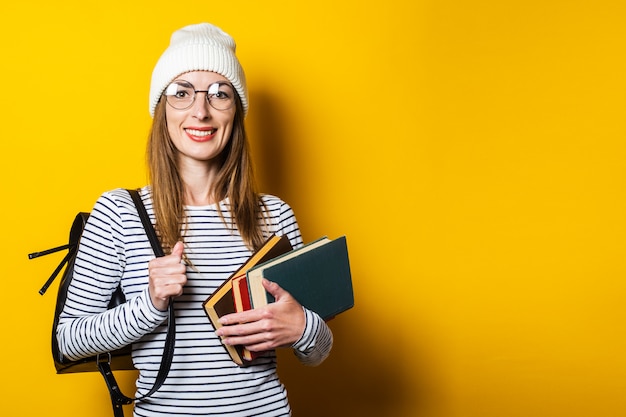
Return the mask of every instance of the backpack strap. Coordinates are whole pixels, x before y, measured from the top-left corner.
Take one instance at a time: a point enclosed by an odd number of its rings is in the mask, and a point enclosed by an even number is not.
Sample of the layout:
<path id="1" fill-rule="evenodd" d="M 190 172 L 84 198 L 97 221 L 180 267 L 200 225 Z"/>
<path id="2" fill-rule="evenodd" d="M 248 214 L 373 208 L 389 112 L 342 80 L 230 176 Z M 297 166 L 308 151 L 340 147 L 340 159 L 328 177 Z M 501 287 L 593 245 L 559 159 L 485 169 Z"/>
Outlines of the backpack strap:
<path id="1" fill-rule="evenodd" d="M 122 406 L 132 404 L 134 401 L 146 398 L 154 394 L 163 384 L 169 372 L 172 362 L 175 344 L 175 323 L 174 300 L 170 299 L 168 310 L 168 326 L 164 349 L 159 370 L 153 386 L 148 393 L 142 396 L 134 398 L 127 397 L 122 393 L 110 367 L 110 356 L 101 359 L 100 356 L 106 356 L 98 354 L 97 365 L 108 387 L 112 402 L 114 417 L 124 417 Z M 156 256 L 160 257 L 164 256 L 164 253 L 139 193 L 137 190 L 127 190 L 131 196 L 136 207 L 149 240 Z"/>

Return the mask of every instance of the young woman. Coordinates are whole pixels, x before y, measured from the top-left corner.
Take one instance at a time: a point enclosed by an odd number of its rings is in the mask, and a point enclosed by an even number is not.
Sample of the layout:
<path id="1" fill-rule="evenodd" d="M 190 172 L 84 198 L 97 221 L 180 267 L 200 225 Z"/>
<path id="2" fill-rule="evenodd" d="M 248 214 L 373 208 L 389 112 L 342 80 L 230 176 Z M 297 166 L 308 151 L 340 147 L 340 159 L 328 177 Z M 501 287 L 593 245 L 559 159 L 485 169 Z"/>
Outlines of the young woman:
<path id="1" fill-rule="evenodd" d="M 167 380 L 154 395 L 135 404 L 134 416 L 161 416 L 167 414 L 182 416 L 289 416 L 290 412 L 286 392 L 277 375 L 274 349 L 288 346 L 305 365 L 317 365 L 327 357 L 332 347 L 332 332 L 319 316 L 301 305 L 275 283 L 264 282 L 265 289 L 276 298 L 276 302 L 262 308 L 223 317 L 223 327 L 215 331 L 201 305 L 272 233 L 288 236 L 293 247 L 302 246 L 302 238 L 292 209 L 278 197 L 256 193 L 244 122 L 248 106 L 245 75 L 235 54 L 235 43 L 228 34 L 211 24 L 197 24 L 175 31 L 168 46 L 153 71 L 150 93 L 150 111 L 153 121 L 147 149 L 150 183 L 139 191 L 167 255 L 156 259 L 129 194 L 122 189 L 105 192 L 96 202 L 84 231 L 76 261 L 72 285 L 58 328 L 59 346 L 67 358 L 76 359 L 108 351 L 133 343 L 133 363 L 139 371 L 137 395 L 145 394 L 154 383 L 163 349 L 169 299 L 175 299 L 177 335 L 174 358 Z M 222 344 L 243 345 L 253 351 L 266 352 L 246 367 L 238 367 L 230 358 Z M 107 311 L 109 299 L 120 283 L 128 301 Z"/>

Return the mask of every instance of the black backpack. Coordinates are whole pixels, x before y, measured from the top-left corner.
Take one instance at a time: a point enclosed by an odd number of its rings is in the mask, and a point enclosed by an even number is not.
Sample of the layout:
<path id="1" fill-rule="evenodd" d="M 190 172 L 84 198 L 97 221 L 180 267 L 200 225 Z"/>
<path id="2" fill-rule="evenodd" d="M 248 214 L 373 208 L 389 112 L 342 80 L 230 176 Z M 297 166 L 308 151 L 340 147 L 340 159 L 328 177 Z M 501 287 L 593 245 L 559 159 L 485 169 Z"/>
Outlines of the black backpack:
<path id="1" fill-rule="evenodd" d="M 99 371 L 103 376 L 110 392 L 115 417 L 123 417 L 122 405 L 132 404 L 136 400 L 148 397 L 158 390 L 167 377 L 173 356 L 175 335 L 175 326 L 173 300 L 170 300 L 168 311 L 168 326 L 165 346 L 160 368 L 153 387 L 147 394 L 139 398 L 129 398 L 121 392 L 112 371 L 117 370 L 130 370 L 134 369 L 131 356 L 132 347 L 129 345 L 117 350 L 74 361 L 68 359 L 60 352 L 56 334 L 59 317 L 65 305 L 67 294 L 73 275 L 75 259 L 82 233 L 89 217 L 89 213 L 81 212 L 76 215 L 71 227 L 68 244 L 43 251 L 29 254 L 29 259 L 31 259 L 65 250 L 69 251 L 40 290 L 39 294 L 43 295 L 61 271 L 65 267 L 58 290 L 52 330 L 52 354 L 57 374 Z M 136 190 L 128 190 L 134 202 L 149 240 L 157 257 L 163 256 L 164 254 L 155 231 L 150 221 L 140 196 Z M 109 309 L 126 302 L 121 286 L 115 291 L 109 304 Z"/>

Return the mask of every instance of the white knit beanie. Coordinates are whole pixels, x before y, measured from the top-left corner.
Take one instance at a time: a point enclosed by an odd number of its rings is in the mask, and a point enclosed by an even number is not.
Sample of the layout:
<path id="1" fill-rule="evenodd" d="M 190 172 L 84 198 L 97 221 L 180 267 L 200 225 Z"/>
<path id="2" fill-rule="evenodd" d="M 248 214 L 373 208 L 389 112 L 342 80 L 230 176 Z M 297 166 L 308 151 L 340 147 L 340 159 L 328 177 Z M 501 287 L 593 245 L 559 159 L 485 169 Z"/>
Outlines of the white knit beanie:
<path id="1" fill-rule="evenodd" d="M 220 74 L 230 81 L 240 97 L 244 111 L 244 117 L 247 112 L 248 106 L 246 82 L 244 72 L 235 54 L 236 44 L 232 37 L 216 26 L 206 23 L 202 23 L 184 27 L 172 34 L 170 44 L 158 61 L 153 71 L 151 82 L 149 101 L 150 116 L 154 116 L 155 109 L 164 90 L 176 77 L 185 72 L 203 70 L 215 72 Z"/>

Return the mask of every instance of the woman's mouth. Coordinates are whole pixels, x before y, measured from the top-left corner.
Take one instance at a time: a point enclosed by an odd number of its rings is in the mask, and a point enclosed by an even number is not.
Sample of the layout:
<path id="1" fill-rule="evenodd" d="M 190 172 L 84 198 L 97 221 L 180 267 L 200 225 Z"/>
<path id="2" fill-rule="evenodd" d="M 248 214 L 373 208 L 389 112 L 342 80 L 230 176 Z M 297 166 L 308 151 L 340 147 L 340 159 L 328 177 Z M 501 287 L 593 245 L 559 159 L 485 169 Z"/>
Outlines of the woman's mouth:
<path id="1" fill-rule="evenodd" d="M 183 129 L 191 139 L 195 141 L 206 141 L 211 139 L 218 129 L 214 128 L 200 129 L 188 128 Z"/>

